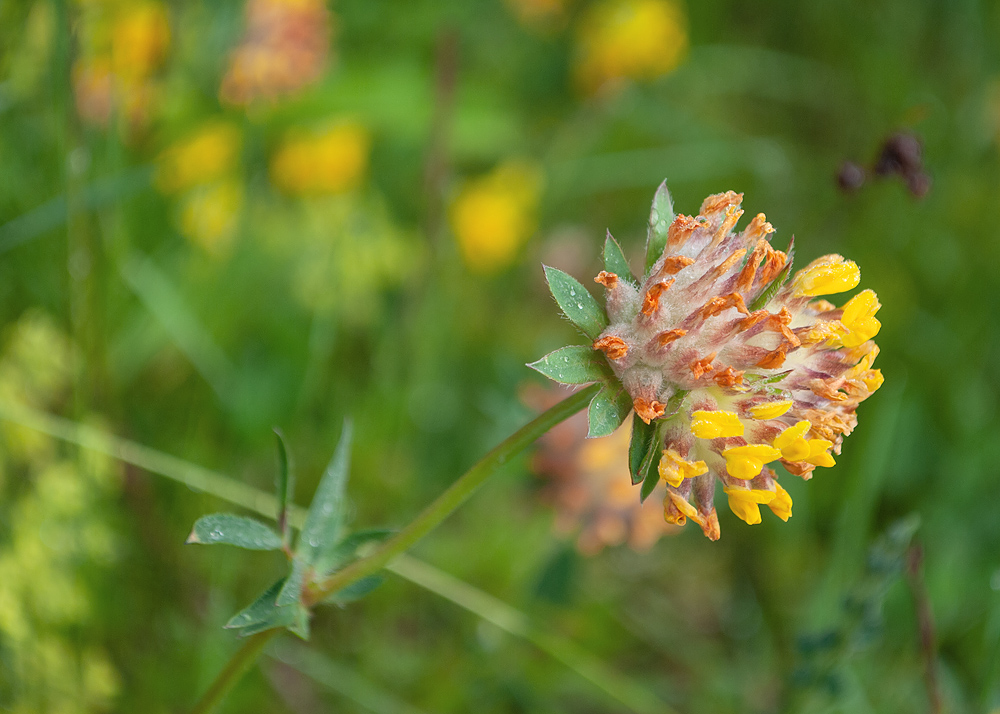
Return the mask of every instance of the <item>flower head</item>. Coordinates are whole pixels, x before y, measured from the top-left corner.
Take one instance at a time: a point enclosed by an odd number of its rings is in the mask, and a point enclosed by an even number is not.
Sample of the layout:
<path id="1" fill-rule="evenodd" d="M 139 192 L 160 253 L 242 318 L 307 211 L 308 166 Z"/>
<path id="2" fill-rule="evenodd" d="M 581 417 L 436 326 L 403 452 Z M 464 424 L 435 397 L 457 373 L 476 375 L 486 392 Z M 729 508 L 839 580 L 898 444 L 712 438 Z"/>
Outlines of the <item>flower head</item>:
<path id="1" fill-rule="evenodd" d="M 355 187 L 362 179 L 368 167 L 371 138 L 368 129 L 357 122 L 343 121 L 313 134 L 290 137 L 283 142 L 271 160 L 270 173 L 275 184 L 287 193 L 301 195 L 336 194 L 345 192 Z"/>
<path id="2" fill-rule="evenodd" d="M 570 276 L 549 269 L 550 286 L 567 315 L 591 337 L 598 360 L 575 382 L 602 381 L 606 384 L 591 407 L 591 435 L 602 435 L 605 423 L 619 423 L 634 408 L 633 480 L 650 484 L 643 493 L 651 492 L 658 478 L 666 481 L 665 520 L 682 526 L 689 518 L 699 524 L 710 539 L 720 537 L 714 499 L 718 480 L 734 513 L 749 524 L 760 523 L 760 505 L 765 505 L 785 521 L 791 514 L 791 498 L 777 483 L 772 464 L 781 463 L 790 473 L 809 479 L 816 468 L 833 466 L 844 437 L 856 427 L 855 407 L 883 384 L 880 371 L 871 367 L 879 349 L 871 340 L 881 327 L 875 315 L 880 306 L 874 292 L 865 289 L 839 308 L 821 297 L 854 289 L 861 279 L 858 265 L 838 255 L 821 256 L 789 279 L 792 252 L 775 250 L 768 240 L 774 229 L 760 213 L 739 232 L 734 230 L 742 214 L 742 194 L 731 192 L 707 197 L 698 216 L 673 216 L 669 195 L 662 185 L 651 212 L 646 274 L 642 281 L 634 279 L 617 243 L 609 236 L 605 249 L 606 269 L 595 279 L 607 292 L 606 314 Z M 546 368 L 551 355 L 533 366 L 551 377 L 556 370 Z"/>

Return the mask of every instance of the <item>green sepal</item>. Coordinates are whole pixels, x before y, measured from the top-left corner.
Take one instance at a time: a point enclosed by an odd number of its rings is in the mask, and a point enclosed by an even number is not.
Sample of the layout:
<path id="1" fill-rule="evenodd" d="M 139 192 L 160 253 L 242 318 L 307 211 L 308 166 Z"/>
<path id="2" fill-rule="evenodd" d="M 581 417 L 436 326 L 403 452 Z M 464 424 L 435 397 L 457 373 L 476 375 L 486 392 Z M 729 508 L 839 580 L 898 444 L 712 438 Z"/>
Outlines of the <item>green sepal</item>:
<path id="1" fill-rule="evenodd" d="M 794 237 L 788 246 L 787 253 L 788 258 L 785 266 L 782 270 L 768 286 L 749 305 L 748 310 L 751 312 L 764 308 L 771 300 L 785 283 L 790 273 L 793 262 L 793 251 Z"/>
<path id="2" fill-rule="evenodd" d="M 321 479 L 308 512 L 298 540 L 296 556 L 308 565 L 314 565 L 323 559 L 323 554 L 336 545 L 344 514 L 344 496 L 349 469 L 352 426 L 350 420 L 345 420 L 338 446 Z"/>
<path id="3" fill-rule="evenodd" d="M 223 627 L 227 629 L 239 629 L 274 619 L 274 611 L 279 609 L 276 604 L 277 597 L 287 579 L 283 577 L 274 583 L 252 603 L 232 617 Z"/>
<path id="4" fill-rule="evenodd" d="M 366 529 L 357 531 L 348 535 L 336 544 L 323 558 L 316 566 L 317 577 L 323 577 L 342 568 L 346 564 L 358 557 L 359 551 L 366 546 L 384 541 L 396 532 L 389 529 Z"/>
<path id="5" fill-rule="evenodd" d="M 620 245 L 608 230 L 603 252 L 605 270 L 615 274 L 621 279 L 626 280 L 634 284 L 637 282 Z"/>
<path id="6" fill-rule="evenodd" d="M 614 376 L 603 354 L 586 345 L 572 345 L 554 351 L 528 366 L 556 382 L 575 385 L 584 384 L 607 380 Z"/>
<path id="7" fill-rule="evenodd" d="M 666 180 L 664 180 L 657 189 L 653 199 L 648 224 L 645 263 L 645 271 L 648 272 L 662 255 L 667 245 L 669 228 L 674 219 L 673 203 L 668 189 Z"/>
<path id="8" fill-rule="evenodd" d="M 643 473 L 642 468 L 652 444 L 653 437 L 656 429 L 654 424 L 647 424 L 635 413 L 633 417 L 631 439 L 629 449 L 629 466 L 632 484 L 635 485 L 643 481 Z"/>
<path id="9" fill-rule="evenodd" d="M 659 464 L 663 455 L 662 447 L 667 421 L 662 419 L 653 422 L 654 430 L 649 449 L 640 469 L 640 475 L 642 479 L 642 486 L 640 492 L 640 501 L 644 502 L 654 489 L 659 481 Z"/>
<path id="10" fill-rule="evenodd" d="M 295 558 L 292 564 L 292 569 L 277 597 L 276 601 L 277 607 L 284 607 L 300 601 L 302 591 L 306 572 L 309 566 L 300 558 Z"/>
<path id="11" fill-rule="evenodd" d="M 644 502 L 654 490 L 660 479 L 659 470 L 659 464 L 662 458 L 662 450 L 654 448 L 650 450 L 648 458 L 643 470 L 644 478 L 640 492 L 640 502 Z"/>
<path id="12" fill-rule="evenodd" d="M 372 575 L 360 579 L 324 599 L 322 603 L 344 605 L 358 600 L 368 595 L 384 582 L 384 577 L 380 575 Z"/>
<path id="13" fill-rule="evenodd" d="M 205 515 L 196 521 L 191 532 L 186 541 L 187 544 L 225 544 L 251 550 L 276 550 L 281 548 L 283 543 L 281 537 L 266 525 L 254 519 L 227 513 Z"/>
<path id="14" fill-rule="evenodd" d="M 239 629 L 239 637 L 246 637 L 267 630 L 280 627 L 286 627 L 297 634 L 308 638 L 308 610 L 299 603 L 288 606 L 278 606 L 276 600 L 287 579 L 282 577 L 272 585 L 250 605 L 235 615 L 223 626 L 227 629 Z M 305 629 L 301 629 L 304 621 Z"/>
<path id="15" fill-rule="evenodd" d="M 611 435 L 625 420 L 632 408 L 632 401 L 627 391 L 618 384 L 615 388 L 605 384 L 591 402 L 588 409 L 588 419 L 589 423 L 588 438 L 602 437 Z"/>
<path id="16" fill-rule="evenodd" d="M 607 326 L 608 321 L 604 311 L 593 296 L 577 280 L 560 270 L 547 266 L 543 266 L 550 291 L 563 312 L 572 323 L 591 339 L 596 339 Z"/>

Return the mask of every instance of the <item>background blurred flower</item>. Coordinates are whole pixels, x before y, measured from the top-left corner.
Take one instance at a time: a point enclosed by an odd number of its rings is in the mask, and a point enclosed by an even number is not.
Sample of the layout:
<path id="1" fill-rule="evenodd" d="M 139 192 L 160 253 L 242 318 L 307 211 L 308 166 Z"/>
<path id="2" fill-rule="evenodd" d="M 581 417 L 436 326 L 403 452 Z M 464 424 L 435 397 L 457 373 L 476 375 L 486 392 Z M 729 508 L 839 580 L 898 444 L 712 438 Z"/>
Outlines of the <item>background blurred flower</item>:
<path id="1" fill-rule="evenodd" d="M 575 74 L 577 82 L 585 92 L 592 93 L 609 84 L 614 84 L 624 79 L 650 80 L 663 75 L 677 67 L 687 51 L 688 43 L 685 17 L 680 7 L 671 0 L 601 0 L 588 9 L 578 28 Z"/>
<path id="2" fill-rule="evenodd" d="M 188 193 L 182 198 L 180 208 L 180 228 L 184 235 L 206 252 L 216 257 L 223 257 L 229 254 L 238 225 L 240 211 L 243 205 L 243 187 L 237 180 L 227 179 L 217 183 L 197 188 Z"/>
<path id="3" fill-rule="evenodd" d="M 542 172 L 535 164 L 519 161 L 508 161 L 501 164 L 490 173 L 466 183 L 451 205 L 450 214 L 452 227 L 458 241 L 462 256 L 468 266 L 476 272 L 493 272 L 507 267 L 514 261 L 518 250 L 536 229 L 538 206 L 542 185 Z"/>
<path id="4" fill-rule="evenodd" d="M 289 137 L 279 146 L 270 163 L 270 175 L 276 186 L 287 193 L 303 195 L 314 194 L 333 194 L 345 192 L 357 186 L 363 178 L 368 166 L 371 141 L 370 133 L 362 124 L 346 120 L 310 135 Z"/>
<path id="5" fill-rule="evenodd" d="M 236 171 L 241 145 L 240 130 L 229 122 L 217 121 L 207 123 L 188 137 L 173 144 L 162 153 L 157 163 L 156 184 L 160 190 L 167 193 L 175 193 L 216 181 Z"/>
<path id="6" fill-rule="evenodd" d="M 228 69 L 221 85 L 220 94 L 224 102 L 236 105 L 246 105 L 258 100 L 273 101 L 292 94 L 320 78 L 327 64 L 331 34 L 331 16 L 322 0 L 249 0 L 246 5 L 246 29 L 240 44 L 231 55 Z"/>
<path id="7" fill-rule="evenodd" d="M 651 498 L 640 504 L 638 485 L 632 485 L 628 467 L 628 452 L 631 433 L 630 426 L 626 423 L 610 437 L 587 439 L 587 416 L 581 412 L 542 436 L 532 462 L 533 472 L 547 479 L 546 492 L 556 511 L 555 530 L 564 535 L 575 534 L 577 547 L 583 554 L 594 555 L 605 547 L 626 544 L 635 551 L 645 551 L 652 547 L 663 534 L 680 530 L 665 522 L 662 503 L 663 487 L 658 488 L 660 499 Z M 565 390 L 550 390 L 533 386 L 521 394 L 525 402 L 535 408 L 544 409 L 565 396 Z"/>
<path id="8" fill-rule="evenodd" d="M 78 114 L 85 122 L 99 126 L 107 126 L 113 114 L 121 113 L 132 127 L 144 125 L 148 120 L 157 91 L 152 78 L 166 58 L 170 43 L 170 28 L 166 12 L 162 4 L 153 1 L 112 5 L 84 5 L 80 25 L 80 56 L 74 63 L 72 77 Z"/>
<path id="9" fill-rule="evenodd" d="M 216 257 L 228 256 L 235 236 L 243 203 L 244 189 L 240 177 L 239 156 L 242 142 L 239 130 L 228 122 L 214 121 L 206 124 L 190 136 L 175 143 L 162 152 L 157 164 L 156 185 L 163 193 L 181 193 L 179 208 L 179 227 L 183 235 L 204 251 Z"/>

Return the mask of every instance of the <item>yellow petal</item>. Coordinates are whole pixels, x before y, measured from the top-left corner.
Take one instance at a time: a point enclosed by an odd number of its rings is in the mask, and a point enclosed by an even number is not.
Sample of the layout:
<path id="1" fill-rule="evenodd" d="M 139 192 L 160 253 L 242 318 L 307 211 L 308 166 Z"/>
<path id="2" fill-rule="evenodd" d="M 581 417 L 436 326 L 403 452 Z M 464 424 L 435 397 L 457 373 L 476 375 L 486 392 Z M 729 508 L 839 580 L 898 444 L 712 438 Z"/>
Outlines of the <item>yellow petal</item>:
<path id="1" fill-rule="evenodd" d="M 777 483 L 775 483 L 776 495 L 774 499 L 767 504 L 773 513 L 784 521 L 786 521 L 792 516 L 792 500 L 786 490 Z"/>
<path id="2" fill-rule="evenodd" d="M 833 446 L 832 442 L 822 439 L 810 439 L 808 443 L 810 450 L 808 457 L 800 459 L 812 464 L 825 467 L 832 467 L 836 463 L 832 455 L 828 453 L 828 449 Z"/>
<path id="3" fill-rule="evenodd" d="M 695 507 L 680 495 L 673 492 L 668 492 L 668 497 L 676 508 L 688 518 L 699 525 L 704 525 L 704 520 Z"/>
<path id="4" fill-rule="evenodd" d="M 724 487 L 724 491 L 728 497 L 730 507 L 734 514 L 749 525 L 760 524 L 761 518 L 758 504 L 767 504 L 776 497 L 776 493 L 771 491 L 754 489 L 745 489 Z"/>
<path id="5" fill-rule="evenodd" d="M 782 400 L 780 401 L 768 402 L 756 405 L 749 409 L 751 415 L 754 419 L 761 420 L 767 420 L 776 418 L 787 412 L 793 404 L 793 400 Z"/>
<path id="6" fill-rule="evenodd" d="M 687 461 L 672 449 L 663 450 L 663 456 L 660 461 L 658 469 L 660 477 L 673 487 L 677 487 L 687 478 L 693 478 L 708 472 L 708 467 L 704 461 Z"/>
<path id="7" fill-rule="evenodd" d="M 783 458 L 790 461 L 796 461 L 809 457 L 810 449 L 804 437 L 811 427 L 811 422 L 803 420 L 786 429 L 774 439 L 773 446 L 780 450 Z"/>
<path id="8" fill-rule="evenodd" d="M 744 432 L 744 426 L 735 412 L 715 410 L 713 411 L 696 411 L 692 414 L 691 433 L 698 438 L 709 439 L 727 437 L 742 436 Z"/>
<path id="9" fill-rule="evenodd" d="M 744 480 L 752 479 L 759 475 L 765 463 L 781 458 L 781 451 L 768 445 L 756 444 L 729 448 L 721 452 L 727 463 L 727 470 L 732 477 Z"/>
<path id="10" fill-rule="evenodd" d="M 849 261 L 838 255 L 830 255 L 820 259 L 796 274 L 793 283 L 793 294 L 797 297 L 812 297 L 842 292 L 853 289 L 860 281 L 860 271 L 856 263 Z"/>

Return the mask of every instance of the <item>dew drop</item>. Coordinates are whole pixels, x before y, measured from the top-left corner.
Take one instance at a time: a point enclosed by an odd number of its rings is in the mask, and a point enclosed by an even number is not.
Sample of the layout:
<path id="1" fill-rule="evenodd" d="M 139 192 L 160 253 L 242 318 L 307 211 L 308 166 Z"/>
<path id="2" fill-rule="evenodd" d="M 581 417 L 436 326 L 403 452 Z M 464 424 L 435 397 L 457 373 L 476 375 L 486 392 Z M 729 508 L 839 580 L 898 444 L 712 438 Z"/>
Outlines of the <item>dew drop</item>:
<path id="1" fill-rule="evenodd" d="M 570 291 L 570 295 L 575 297 L 576 293 L 575 294 L 575 289 L 571 289 Z"/>
<path id="2" fill-rule="evenodd" d="M 577 307 L 582 310 L 583 308 L 582 304 L 581 303 L 577 303 Z"/>
<path id="3" fill-rule="evenodd" d="M 654 210 L 651 211 L 650 222 L 654 224 L 660 223 L 658 211 Z"/>

